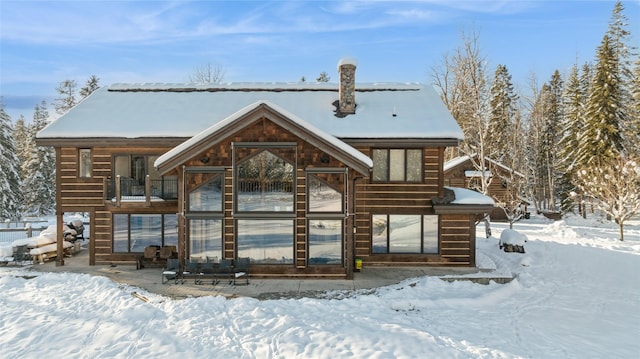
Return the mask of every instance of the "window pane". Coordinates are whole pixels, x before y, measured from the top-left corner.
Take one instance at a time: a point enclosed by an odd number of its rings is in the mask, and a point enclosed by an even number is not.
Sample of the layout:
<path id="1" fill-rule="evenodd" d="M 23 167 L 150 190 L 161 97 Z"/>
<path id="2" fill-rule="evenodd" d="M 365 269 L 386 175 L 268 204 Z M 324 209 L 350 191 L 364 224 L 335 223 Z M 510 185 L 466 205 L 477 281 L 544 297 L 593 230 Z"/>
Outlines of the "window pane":
<path id="1" fill-rule="evenodd" d="M 79 162 L 79 177 L 92 177 L 92 168 L 91 149 L 80 149 L 79 152 L 80 161 Z"/>
<path id="2" fill-rule="evenodd" d="M 164 245 L 166 246 L 171 245 L 178 246 L 178 218 L 177 214 L 164 214 Z"/>
<path id="3" fill-rule="evenodd" d="M 128 229 L 129 228 L 128 215 L 126 214 L 114 214 L 113 217 L 113 253 L 122 252 L 129 252 Z"/>
<path id="4" fill-rule="evenodd" d="M 405 151 L 398 149 L 391 149 L 390 152 L 390 161 L 389 159 L 390 167 L 390 172 L 389 176 L 391 181 L 405 181 Z"/>
<path id="5" fill-rule="evenodd" d="M 136 185 L 144 185 L 146 174 L 147 176 L 146 160 L 144 156 L 132 156 L 131 163 L 131 176 L 134 180 Z"/>
<path id="6" fill-rule="evenodd" d="M 251 263 L 260 264 L 293 264 L 293 244 L 294 220 L 237 220 L 237 235 L 238 257 L 250 257 Z"/>
<path id="7" fill-rule="evenodd" d="M 373 152 L 373 176 L 372 181 L 388 181 L 388 163 L 389 165 L 388 156 L 388 150 L 374 149 Z"/>
<path id="8" fill-rule="evenodd" d="M 238 179 L 236 186 L 237 190 L 237 210 L 240 212 L 255 211 L 268 212 L 293 212 L 294 195 L 293 191 L 293 187 L 294 170 L 291 164 L 267 151 L 264 151 L 259 154 L 239 164 L 237 173 Z"/>
<path id="9" fill-rule="evenodd" d="M 222 220 L 206 219 L 191 219 L 189 222 L 189 248 L 190 250 L 189 257 L 199 257 L 204 259 L 208 256 L 222 258 Z"/>
<path id="10" fill-rule="evenodd" d="M 406 170 L 407 176 L 406 180 L 412 182 L 422 182 L 422 150 L 418 149 L 411 149 L 406 151 L 407 157 L 407 168 Z"/>
<path id="11" fill-rule="evenodd" d="M 424 240 L 423 247 L 424 245 L 423 253 L 439 253 L 438 238 L 438 215 L 424 215 L 423 236 Z"/>
<path id="12" fill-rule="evenodd" d="M 309 220 L 309 264 L 313 265 L 322 264 L 342 264 L 342 220 Z"/>
<path id="13" fill-rule="evenodd" d="M 387 239 L 388 229 L 387 215 L 372 215 L 372 253 L 387 253 L 388 251 Z"/>
<path id="14" fill-rule="evenodd" d="M 152 245 L 156 245 L 161 246 L 162 225 L 161 220 L 161 215 L 149 214 L 131 214 L 130 217 L 131 247 L 130 252 L 143 252 L 145 247 Z"/>
<path id="15" fill-rule="evenodd" d="M 421 253 L 421 215 L 389 215 L 389 253 Z"/>
<path id="16" fill-rule="evenodd" d="M 308 188 L 308 204 L 310 212 L 343 212 L 343 197 L 341 192 L 333 188 L 316 176 L 314 175 L 309 175 L 307 184 Z M 332 174 L 338 176 L 344 176 L 341 174 Z M 338 183 L 342 187 L 344 183 Z"/>
<path id="17" fill-rule="evenodd" d="M 114 176 L 118 176 L 118 175 L 124 178 L 128 178 L 131 177 L 130 174 L 130 163 L 129 156 L 127 155 L 118 155 L 114 157 L 115 167 L 115 171 Z"/>
<path id="18" fill-rule="evenodd" d="M 214 211 L 218 212 L 222 211 L 222 180 L 221 176 L 216 176 L 211 180 L 189 193 L 189 211 Z"/>

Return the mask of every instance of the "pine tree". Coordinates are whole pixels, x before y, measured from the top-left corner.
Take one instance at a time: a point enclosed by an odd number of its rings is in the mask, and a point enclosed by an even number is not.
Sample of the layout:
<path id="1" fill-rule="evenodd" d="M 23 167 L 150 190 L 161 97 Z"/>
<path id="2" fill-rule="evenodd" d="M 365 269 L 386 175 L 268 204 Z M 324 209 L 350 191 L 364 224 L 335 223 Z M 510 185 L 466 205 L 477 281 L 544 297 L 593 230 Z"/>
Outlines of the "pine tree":
<path id="1" fill-rule="evenodd" d="M 624 5 L 618 0 L 614 6 L 608 28 L 607 34 L 610 41 L 609 45 L 617 62 L 618 69 L 617 71 L 621 84 L 618 89 L 620 98 L 620 104 L 623 113 L 629 113 L 633 111 L 632 107 L 632 90 L 634 78 L 633 73 L 632 54 L 635 49 L 629 46 L 629 40 L 631 33 L 626 28 L 628 24 L 628 20 L 624 13 Z M 638 120 L 628 115 L 620 124 L 621 133 L 624 143 L 624 147 L 629 150 L 633 148 L 637 147 L 638 133 Z"/>
<path id="2" fill-rule="evenodd" d="M 561 106 L 562 100 L 562 90 L 563 84 L 559 73 L 556 69 L 550 82 L 543 84 L 533 101 L 530 117 L 529 136 L 534 137 L 529 143 L 532 149 L 529 159 L 529 163 L 532 168 L 532 182 L 536 185 L 533 189 L 533 195 L 538 202 L 544 200 L 544 209 L 556 210 L 556 200 L 560 194 L 558 183 L 558 179 L 561 175 L 559 169 L 558 149 L 561 137 L 560 133 L 563 115 Z"/>
<path id="3" fill-rule="evenodd" d="M 61 114 L 65 113 L 72 108 L 77 104 L 76 95 L 77 84 L 75 80 L 63 80 L 56 89 L 56 90 L 60 97 L 56 98 L 54 102 L 54 107 L 57 113 Z"/>
<path id="4" fill-rule="evenodd" d="M 35 137 L 37 133 L 47 125 L 49 116 L 44 99 L 41 104 L 35 106 L 34 111 L 33 122 L 28 128 L 29 139 L 25 147 L 25 154 L 26 160 L 22 165 L 22 171 L 26 176 L 23 183 L 24 193 L 24 209 L 27 214 L 39 216 L 49 214 L 53 212 L 55 208 L 55 155 L 52 149 L 48 147 L 35 146 Z"/>
<path id="5" fill-rule="evenodd" d="M 575 192 L 575 187 L 572 183 L 575 168 L 574 167 L 575 151 L 578 146 L 578 138 L 582 130 L 582 123 L 584 115 L 586 102 L 586 97 L 581 88 L 578 66 L 574 65 L 568 78 L 563 95 L 563 104 L 562 104 L 564 116 L 561 126 L 561 132 L 562 136 L 560 139 L 558 169 L 561 175 L 557 182 L 560 189 L 561 209 L 565 212 L 573 209 L 573 197 L 571 194 Z"/>
<path id="6" fill-rule="evenodd" d="M 574 167 L 575 152 L 578 145 L 578 138 L 582 128 L 582 123 L 584 115 L 586 102 L 586 96 L 581 87 L 578 66 L 574 65 L 567 80 L 563 95 L 563 109 L 564 117 L 561 125 L 562 129 L 562 137 L 560 140 L 559 152 L 561 167 L 564 171 L 569 170 Z"/>
<path id="7" fill-rule="evenodd" d="M 330 77 L 328 75 L 324 70 L 323 72 L 321 72 L 319 76 L 316 80 L 318 82 L 328 82 L 330 81 Z"/>
<path id="8" fill-rule="evenodd" d="M 630 116 L 629 125 L 629 135 L 628 142 L 636 145 L 628 146 L 628 152 L 638 158 L 640 158 L 640 132 L 640 59 L 639 57 L 634 66 L 632 81 L 630 87 L 630 105 L 629 112 Z"/>
<path id="9" fill-rule="evenodd" d="M 625 14 L 623 13 L 624 9 L 622 2 L 617 1 L 614 6 L 608 28 L 607 32 L 610 42 L 610 46 L 618 62 L 620 69 L 619 69 L 621 78 L 626 82 L 631 80 L 632 74 L 632 63 L 631 58 L 632 50 L 628 44 L 631 33 L 626 28 L 628 24 L 628 20 Z"/>
<path id="10" fill-rule="evenodd" d="M 511 145 L 512 142 L 504 140 L 514 132 L 515 117 L 518 110 L 517 105 L 518 97 L 514 92 L 513 86 L 511 82 L 511 77 L 505 65 L 498 65 L 495 74 L 494 80 L 490 90 L 490 115 L 488 123 L 487 140 L 487 146 L 491 157 L 495 160 L 503 163 L 508 161 L 511 154 L 514 150 Z"/>
<path id="11" fill-rule="evenodd" d="M 609 36 L 605 35 L 597 54 L 597 62 L 588 99 L 585 117 L 584 130 L 580 137 L 576 157 L 577 165 L 584 166 L 594 163 L 603 163 L 618 156 L 624 149 L 621 127 L 628 117 L 623 111 L 624 107 L 622 103 L 622 88 L 623 84 L 619 72 L 618 61 L 610 45 Z"/>
<path id="12" fill-rule="evenodd" d="M 21 202 L 22 196 L 20 184 L 19 166 L 19 162 L 16 154 L 13 133 L 10 116 L 4 111 L 4 104 L 0 101 L 0 218 L 9 219 L 19 219 L 21 216 Z"/>
<path id="13" fill-rule="evenodd" d="M 530 113 L 528 133 L 528 145 L 529 151 L 528 160 L 530 172 L 531 193 L 536 206 L 536 210 L 540 211 L 539 204 L 550 197 L 547 178 L 547 169 L 546 165 L 547 159 L 547 139 L 546 134 L 547 122 L 551 93 L 550 86 L 545 83 L 539 90 L 534 88 L 535 92 L 533 98 Z M 544 206 L 545 210 L 548 205 Z"/>
<path id="14" fill-rule="evenodd" d="M 25 150 L 28 145 L 28 141 L 30 140 L 28 127 L 25 122 L 24 116 L 21 115 L 14 125 L 14 138 L 15 142 L 16 154 L 20 163 L 26 162 Z M 24 174 L 21 174 L 21 178 L 25 178 Z"/>
<path id="15" fill-rule="evenodd" d="M 93 92 L 99 88 L 99 79 L 96 75 L 92 75 L 87 81 L 84 87 L 82 88 L 81 89 L 79 93 L 81 97 L 81 99 L 83 99 L 87 97 Z"/>

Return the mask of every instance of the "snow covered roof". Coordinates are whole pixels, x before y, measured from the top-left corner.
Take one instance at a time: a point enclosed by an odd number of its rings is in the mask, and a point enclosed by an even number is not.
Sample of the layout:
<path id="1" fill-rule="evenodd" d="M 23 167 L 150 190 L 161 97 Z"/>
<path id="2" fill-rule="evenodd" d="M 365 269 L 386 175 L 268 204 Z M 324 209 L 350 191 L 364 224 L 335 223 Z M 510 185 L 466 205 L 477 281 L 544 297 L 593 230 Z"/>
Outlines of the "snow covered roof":
<path id="1" fill-rule="evenodd" d="M 481 177 L 488 178 L 492 177 L 492 172 L 487 170 L 483 171 L 466 170 L 465 172 L 464 170 L 465 177 L 475 178 L 476 177 Z"/>
<path id="2" fill-rule="evenodd" d="M 258 102 L 267 102 L 286 110 L 297 118 L 327 133 L 340 138 L 396 138 L 463 139 L 462 131 L 432 87 L 419 84 L 398 84 L 380 83 L 356 84 L 356 113 L 343 118 L 335 117 L 335 104 L 338 99 L 338 85 L 334 83 L 229 83 L 225 84 L 116 84 L 99 89 L 64 115 L 53 122 L 38 134 L 38 139 L 91 138 L 160 138 L 191 137 L 230 117 L 241 109 Z"/>
<path id="3" fill-rule="evenodd" d="M 445 172 L 458 166 L 479 156 L 476 152 L 470 156 L 465 155 L 454 158 L 444 163 L 443 169 Z M 503 164 L 485 156 L 485 160 L 496 166 L 497 166 L 508 172 L 512 169 Z M 481 177 L 482 173 L 479 171 L 472 170 L 470 171 L 465 171 L 465 177 Z M 514 171 L 515 174 L 521 177 L 525 177 L 525 175 L 517 171 Z M 491 176 L 492 175 L 490 171 L 486 171 L 485 175 Z"/>
<path id="4" fill-rule="evenodd" d="M 367 170 L 373 167 L 373 162 L 370 158 L 351 146 L 333 136 L 326 133 L 277 105 L 266 101 L 259 101 L 241 109 L 237 112 L 192 137 L 159 157 L 154 163 L 154 167 L 159 168 L 190 149 L 196 147 L 206 140 L 207 146 L 212 143 L 206 139 L 221 131 L 250 112 L 262 106 L 266 106 L 280 114 L 320 139 L 322 141 L 331 145 L 331 147 L 339 150 L 346 155 L 358 161 L 361 166 L 357 167 L 365 167 Z"/>
<path id="5" fill-rule="evenodd" d="M 491 197 L 487 196 L 475 191 L 468 189 L 456 187 L 444 187 L 451 190 L 454 192 L 455 198 L 450 204 L 463 204 L 486 205 L 495 205 L 494 201 Z"/>

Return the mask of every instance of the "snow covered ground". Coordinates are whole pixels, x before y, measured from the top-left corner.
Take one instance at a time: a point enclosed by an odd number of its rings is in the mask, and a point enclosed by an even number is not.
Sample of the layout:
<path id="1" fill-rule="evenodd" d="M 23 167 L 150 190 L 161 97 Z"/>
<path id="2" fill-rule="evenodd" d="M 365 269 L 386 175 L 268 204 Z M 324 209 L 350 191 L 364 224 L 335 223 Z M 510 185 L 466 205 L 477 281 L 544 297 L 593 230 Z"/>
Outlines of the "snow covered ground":
<path id="1" fill-rule="evenodd" d="M 113 282 L 106 278 L 66 273 L 41 273 L 22 268 L 0 268 L 0 356 L 4 358 L 34 358 L 44 356 L 74 358 L 148 357 L 169 358 L 468 358 L 640 358 L 640 221 L 628 224 L 624 242 L 617 241 L 617 225 L 595 219 L 586 220 L 573 216 L 557 223 L 537 217 L 516 224 L 514 229 L 526 235 L 525 254 L 501 252 L 498 248 L 499 236 L 506 225 L 493 223 L 493 238 L 483 238 L 484 228 L 478 230 L 478 263 L 485 268 L 491 268 L 498 274 L 513 274 L 517 278 L 509 284 L 480 285 L 465 281 L 450 282 L 428 277 L 413 278 L 392 286 L 357 293 L 334 292 L 323 298 L 287 299 L 260 301 L 250 298 L 228 299 L 221 297 L 206 297 L 174 300 Z M 146 303 L 131 295 L 136 291 L 150 299 Z"/>

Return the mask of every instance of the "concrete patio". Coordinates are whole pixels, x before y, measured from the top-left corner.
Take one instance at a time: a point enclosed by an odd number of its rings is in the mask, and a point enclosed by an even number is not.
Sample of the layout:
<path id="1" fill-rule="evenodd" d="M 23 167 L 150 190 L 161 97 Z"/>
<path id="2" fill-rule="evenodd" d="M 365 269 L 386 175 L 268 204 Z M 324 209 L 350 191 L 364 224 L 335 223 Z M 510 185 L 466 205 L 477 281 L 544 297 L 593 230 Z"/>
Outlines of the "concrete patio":
<path id="1" fill-rule="evenodd" d="M 82 249 L 71 257 L 65 257 L 63 266 L 58 266 L 55 261 L 32 265 L 32 270 L 43 272 L 69 272 L 105 276 L 116 282 L 144 289 L 150 292 L 177 299 L 202 296 L 251 297 L 263 300 L 285 298 L 322 297 L 333 291 L 341 291 L 344 297 L 356 290 L 369 290 L 398 283 L 410 278 L 425 276 L 448 277 L 444 280 L 470 280 L 481 283 L 488 283 L 490 279 L 502 282 L 508 281 L 512 278 L 493 278 L 490 273 L 478 276 L 482 271 L 476 268 L 412 267 L 365 267 L 350 280 L 336 279 L 267 279 L 251 278 L 248 285 L 243 284 L 233 285 L 224 280 L 214 285 L 207 281 L 202 284 L 195 284 L 193 279 L 188 279 L 182 284 L 176 284 L 172 281 L 162 284 L 162 268 L 146 268 L 137 270 L 135 264 L 107 266 L 103 265 L 89 266 L 88 249 Z M 330 297 L 336 297 L 335 293 Z"/>

